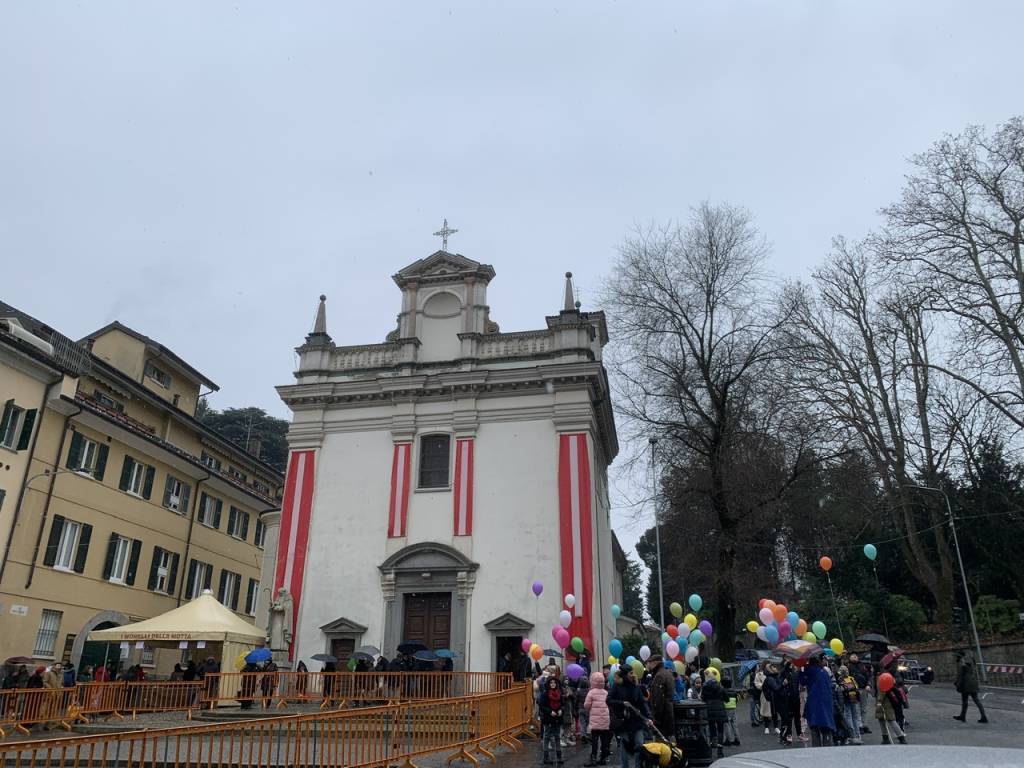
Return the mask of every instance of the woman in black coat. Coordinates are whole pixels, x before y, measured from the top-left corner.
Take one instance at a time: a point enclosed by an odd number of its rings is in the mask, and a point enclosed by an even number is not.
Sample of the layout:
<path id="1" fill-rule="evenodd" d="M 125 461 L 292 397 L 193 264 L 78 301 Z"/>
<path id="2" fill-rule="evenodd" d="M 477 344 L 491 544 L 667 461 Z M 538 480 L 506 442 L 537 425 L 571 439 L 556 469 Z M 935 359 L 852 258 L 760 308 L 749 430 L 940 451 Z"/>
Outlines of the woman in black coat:
<path id="1" fill-rule="evenodd" d="M 725 706 L 727 694 L 714 674 L 707 674 L 701 692 L 701 698 L 706 706 L 706 713 L 709 725 L 711 746 L 718 749 L 720 757 L 721 756 L 724 737 L 724 728 L 727 717 L 727 712 Z"/>

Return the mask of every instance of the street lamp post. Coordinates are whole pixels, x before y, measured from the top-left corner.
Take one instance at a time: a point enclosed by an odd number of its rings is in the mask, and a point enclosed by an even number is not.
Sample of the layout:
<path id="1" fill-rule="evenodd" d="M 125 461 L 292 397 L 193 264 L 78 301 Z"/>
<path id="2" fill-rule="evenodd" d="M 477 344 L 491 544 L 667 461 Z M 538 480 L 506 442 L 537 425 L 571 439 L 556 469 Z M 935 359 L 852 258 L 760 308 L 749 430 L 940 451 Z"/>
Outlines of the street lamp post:
<path id="1" fill-rule="evenodd" d="M 970 620 L 979 668 L 981 672 L 982 681 L 985 682 L 987 677 L 982 655 L 981 648 L 965 571 L 958 540 L 958 536 L 949 498 L 942 488 L 919 485 L 908 485 L 907 487 L 940 493 L 944 498 L 947 509 L 948 520 L 951 528 L 962 580 L 963 588 Z"/>
<path id="2" fill-rule="evenodd" d="M 660 495 L 655 456 L 657 442 L 657 438 L 651 437 L 649 441 L 651 452 L 651 468 L 654 510 L 657 565 L 659 612 L 660 626 L 665 627 L 662 571 L 662 561 L 660 539 L 660 520 L 658 500 Z"/>

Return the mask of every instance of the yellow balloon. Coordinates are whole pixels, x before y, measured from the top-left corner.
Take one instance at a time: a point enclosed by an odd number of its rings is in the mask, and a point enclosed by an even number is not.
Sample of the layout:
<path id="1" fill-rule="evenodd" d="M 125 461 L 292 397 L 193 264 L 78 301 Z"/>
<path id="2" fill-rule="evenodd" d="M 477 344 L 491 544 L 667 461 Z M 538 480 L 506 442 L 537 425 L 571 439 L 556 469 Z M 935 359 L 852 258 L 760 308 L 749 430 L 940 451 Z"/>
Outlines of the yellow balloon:
<path id="1" fill-rule="evenodd" d="M 533 660 L 538 661 L 543 657 L 543 649 L 537 644 L 535 643 L 531 645 L 529 655 Z"/>
<path id="2" fill-rule="evenodd" d="M 672 663 L 677 674 L 681 675 L 685 674 L 685 666 L 682 661 L 676 660 Z"/>
<path id="3" fill-rule="evenodd" d="M 692 630 L 697 627 L 698 621 L 696 615 L 692 614 L 687 614 L 683 620 L 686 625 Z"/>
<path id="4" fill-rule="evenodd" d="M 817 643 L 817 637 L 812 632 L 808 632 L 803 635 L 802 639 L 807 642 L 813 643 Z"/>
<path id="5" fill-rule="evenodd" d="M 720 682 L 721 676 L 719 670 L 713 667 L 709 667 L 704 670 L 705 674 L 705 677 L 714 676 L 715 680 Z"/>
<path id="6" fill-rule="evenodd" d="M 608 660 L 608 664 L 610 665 L 614 665 L 619 663 L 619 661 L 617 657 L 609 655 Z"/>
<path id="7" fill-rule="evenodd" d="M 759 625 L 758 622 L 752 620 L 747 622 L 746 627 L 749 633 L 756 633 Z"/>
<path id="8" fill-rule="evenodd" d="M 830 647 L 833 652 L 837 655 L 842 655 L 844 651 L 844 645 L 842 641 L 838 638 L 833 638 L 830 642 Z"/>

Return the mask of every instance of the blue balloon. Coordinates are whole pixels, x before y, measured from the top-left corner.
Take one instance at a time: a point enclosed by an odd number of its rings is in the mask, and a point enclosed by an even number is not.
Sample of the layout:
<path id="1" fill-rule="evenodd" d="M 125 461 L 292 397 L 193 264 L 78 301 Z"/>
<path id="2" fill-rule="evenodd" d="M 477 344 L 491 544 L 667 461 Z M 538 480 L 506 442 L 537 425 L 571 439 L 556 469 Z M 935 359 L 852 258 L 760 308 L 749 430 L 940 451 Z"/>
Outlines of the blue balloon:
<path id="1" fill-rule="evenodd" d="M 790 611 L 787 615 L 786 621 L 790 624 L 791 627 L 796 627 L 799 621 L 799 615 L 794 611 Z"/>
<path id="2" fill-rule="evenodd" d="M 632 667 L 635 661 L 637 661 L 637 659 L 633 656 L 631 655 L 627 657 L 626 662 L 626 666 L 628 667 Z"/>
<path id="3" fill-rule="evenodd" d="M 679 654 L 683 655 L 688 647 L 688 642 L 687 638 L 680 636 L 676 638 L 679 649 Z"/>
<path id="4" fill-rule="evenodd" d="M 609 644 L 609 650 L 611 656 L 620 657 L 623 651 L 623 645 L 619 639 L 612 639 Z"/>
<path id="5" fill-rule="evenodd" d="M 768 625 L 770 626 L 765 627 L 765 635 L 766 639 L 769 644 L 774 644 L 778 642 L 779 636 L 777 627 L 773 625 Z"/>

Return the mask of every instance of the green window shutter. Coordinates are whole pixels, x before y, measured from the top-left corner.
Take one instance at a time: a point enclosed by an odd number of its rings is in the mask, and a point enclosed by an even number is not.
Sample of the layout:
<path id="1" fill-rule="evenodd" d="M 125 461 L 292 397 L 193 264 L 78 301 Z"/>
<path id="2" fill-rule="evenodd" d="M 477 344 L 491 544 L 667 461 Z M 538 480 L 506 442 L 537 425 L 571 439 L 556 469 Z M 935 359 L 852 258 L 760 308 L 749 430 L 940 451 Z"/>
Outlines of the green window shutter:
<path id="1" fill-rule="evenodd" d="M 4 404 L 3 414 L 0 418 L 0 435 L 6 432 L 9 423 L 13 416 L 14 401 L 13 398 L 7 400 Z"/>
<path id="2" fill-rule="evenodd" d="M 142 542 L 139 540 L 133 540 L 131 544 L 130 556 L 126 574 L 126 582 L 129 586 L 134 585 L 141 552 Z"/>
<path id="3" fill-rule="evenodd" d="M 177 574 L 180 557 L 181 556 L 177 553 L 172 554 L 168 573 L 167 588 L 166 590 L 168 594 L 174 594 Z"/>
<path id="4" fill-rule="evenodd" d="M 20 451 L 28 448 L 33 428 L 37 413 L 37 408 L 26 411 L 24 418 L 21 431 L 16 450 Z"/>
<path id="5" fill-rule="evenodd" d="M 135 463 L 131 456 L 126 455 L 124 459 L 119 485 L 119 489 L 123 491 L 129 490 L 133 466 Z"/>
<path id="6" fill-rule="evenodd" d="M 238 510 L 234 506 L 230 506 L 229 509 L 228 532 L 234 534 L 236 530 L 236 526 L 238 525 Z"/>
<path id="7" fill-rule="evenodd" d="M 195 576 L 197 569 L 197 561 L 193 558 L 189 563 L 186 576 L 185 599 L 192 600 L 195 596 L 193 588 L 194 584 Z"/>
<path id="8" fill-rule="evenodd" d="M 174 479 L 172 475 L 168 474 L 166 477 L 162 505 L 165 507 L 169 507 L 173 487 Z"/>
<path id="9" fill-rule="evenodd" d="M 147 466 L 145 473 L 142 492 L 143 498 L 148 500 L 151 498 L 155 475 L 155 468 L 152 466 Z"/>
<path id="10" fill-rule="evenodd" d="M 151 567 L 147 587 L 150 591 L 155 591 L 157 584 L 157 575 L 158 565 L 162 551 L 161 547 L 153 547 L 153 555 L 151 563 Z"/>
<path id="11" fill-rule="evenodd" d="M 54 515 L 44 557 L 43 564 L 47 566 L 53 566 L 55 563 L 65 518 L 60 515 Z"/>
<path id="12" fill-rule="evenodd" d="M 205 492 L 201 492 L 199 503 L 199 511 L 203 516 L 203 520 L 205 523 L 208 519 L 206 511 L 207 507 L 207 501 L 208 497 Z"/>
<path id="13" fill-rule="evenodd" d="M 250 518 L 249 513 L 245 512 L 239 512 L 242 516 L 241 538 L 246 541 L 248 537 L 249 526 L 249 522 Z"/>
<path id="14" fill-rule="evenodd" d="M 96 480 L 102 481 L 104 476 L 109 452 L 109 446 L 105 444 L 98 445 L 96 466 L 93 475 Z"/>
<path id="15" fill-rule="evenodd" d="M 181 487 L 179 507 L 179 512 L 184 515 L 189 515 L 189 503 L 191 490 L 191 486 L 183 482 Z"/>
<path id="16" fill-rule="evenodd" d="M 215 509 L 213 523 L 213 527 L 219 530 L 221 521 L 221 517 L 223 502 L 219 499 L 215 499 Z"/>
<path id="17" fill-rule="evenodd" d="M 73 566 L 75 572 L 80 574 L 84 572 L 93 525 L 83 524 L 78 544 L 75 560 Z"/>
<path id="18" fill-rule="evenodd" d="M 84 439 L 79 433 L 73 431 L 66 464 L 67 469 L 76 470 L 80 467 Z"/>
<path id="19" fill-rule="evenodd" d="M 211 589 L 212 579 L 213 567 L 208 565 L 206 568 L 205 573 L 203 588 L 205 590 Z"/>
<path id="20" fill-rule="evenodd" d="M 231 606 L 230 606 L 233 611 L 237 611 L 238 606 L 241 581 L 240 577 L 236 573 L 236 588 L 233 593 L 232 597 Z"/>
<path id="21" fill-rule="evenodd" d="M 220 577 L 217 598 L 222 604 L 224 602 L 227 579 L 227 571 L 222 569 Z"/>
<path id="22" fill-rule="evenodd" d="M 118 543 L 120 537 L 116 533 L 112 533 L 109 538 L 108 543 L 108 549 L 106 555 L 102 577 L 105 581 L 110 578 L 112 571 Z"/>

